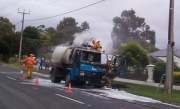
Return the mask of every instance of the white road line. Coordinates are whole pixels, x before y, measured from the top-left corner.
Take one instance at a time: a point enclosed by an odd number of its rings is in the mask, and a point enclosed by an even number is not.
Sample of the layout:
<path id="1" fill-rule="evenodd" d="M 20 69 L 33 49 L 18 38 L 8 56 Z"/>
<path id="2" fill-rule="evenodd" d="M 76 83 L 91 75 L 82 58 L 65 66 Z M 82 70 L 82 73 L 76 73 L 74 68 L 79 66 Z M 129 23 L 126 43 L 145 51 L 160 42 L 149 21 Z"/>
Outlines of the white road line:
<path id="1" fill-rule="evenodd" d="M 79 101 L 65 96 L 58 94 L 54 94 L 56 95 L 70 100 L 81 104 L 86 104 L 84 103 Z"/>
<path id="2" fill-rule="evenodd" d="M 14 80 L 15 80 L 17 79 L 7 76 L 7 78 Z"/>

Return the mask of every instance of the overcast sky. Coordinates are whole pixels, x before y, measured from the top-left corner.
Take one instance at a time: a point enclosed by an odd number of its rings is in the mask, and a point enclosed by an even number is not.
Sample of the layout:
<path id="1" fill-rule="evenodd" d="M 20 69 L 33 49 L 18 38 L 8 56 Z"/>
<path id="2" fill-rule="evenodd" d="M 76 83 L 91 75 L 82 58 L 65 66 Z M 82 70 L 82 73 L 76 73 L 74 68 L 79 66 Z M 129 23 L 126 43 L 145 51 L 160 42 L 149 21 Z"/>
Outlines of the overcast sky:
<path id="1" fill-rule="evenodd" d="M 90 33 L 92 36 L 97 38 L 97 40 L 101 40 L 102 44 L 112 44 L 111 37 L 111 33 L 113 25 L 113 17 L 120 16 L 123 10 L 130 10 L 131 8 L 135 10 L 137 16 L 145 18 L 145 22 L 156 32 L 156 47 L 163 49 L 167 48 L 168 30 L 169 8 L 169 0 L 106 0 L 97 4 L 75 12 L 70 13 L 49 19 L 44 20 L 34 21 L 25 22 L 25 26 L 38 26 L 43 24 L 47 27 L 52 27 L 56 28 L 57 24 L 65 17 L 71 17 L 75 18 L 79 25 L 84 21 L 87 21 L 90 25 Z M 21 12 L 24 10 L 28 13 L 30 9 L 30 15 L 25 15 L 25 20 L 32 20 L 56 15 L 74 10 L 102 0 L 27 0 L 0 0 L 0 16 L 7 17 L 14 24 L 15 24 L 22 20 L 22 14 L 18 13 L 18 7 Z M 174 23 L 175 31 L 174 29 L 175 48 L 180 49 L 180 41 L 178 37 L 180 36 L 180 0 L 175 0 L 174 12 L 175 16 Z M 16 25 L 17 30 L 21 30 L 21 23 Z"/>

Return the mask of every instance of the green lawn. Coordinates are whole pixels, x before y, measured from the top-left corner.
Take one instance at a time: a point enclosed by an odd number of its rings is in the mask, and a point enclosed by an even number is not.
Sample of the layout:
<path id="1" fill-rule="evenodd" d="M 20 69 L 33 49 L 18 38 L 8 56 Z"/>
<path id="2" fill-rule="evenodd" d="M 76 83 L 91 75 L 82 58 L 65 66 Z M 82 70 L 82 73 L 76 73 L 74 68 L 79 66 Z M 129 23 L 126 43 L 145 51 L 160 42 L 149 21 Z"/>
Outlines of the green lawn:
<path id="1" fill-rule="evenodd" d="M 157 87 L 149 86 L 134 84 L 121 82 L 115 81 L 113 83 L 113 88 L 116 88 L 120 90 L 124 90 L 124 91 L 138 95 L 144 96 L 152 98 L 165 102 L 167 102 L 180 103 L 180 91 L 178 90 L 173 90 L 173 93 L 168 95 L 164 93 L 163 92 L 162 88 L 161 91 L 160 89 L 158 94 L 157 92 Z"/>

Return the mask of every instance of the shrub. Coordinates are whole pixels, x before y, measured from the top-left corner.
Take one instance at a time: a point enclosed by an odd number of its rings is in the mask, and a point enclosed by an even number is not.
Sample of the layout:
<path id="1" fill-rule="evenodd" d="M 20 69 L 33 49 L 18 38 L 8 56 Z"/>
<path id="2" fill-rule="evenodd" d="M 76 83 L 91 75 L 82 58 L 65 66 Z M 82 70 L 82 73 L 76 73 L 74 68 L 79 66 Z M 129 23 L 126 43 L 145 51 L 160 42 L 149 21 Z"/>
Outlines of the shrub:
<path id="1" fill-rule="evenodd" d="M 180 70 L 180 69 L 175 63 L 174 65 L 174 71 L 179 72 Z"/>
<path id="2" fill-rule="evenodd" d="M 160 61 L 155 64 L 155 65 L 153 78 L 156 83 L 159 83 L 163 74 L 165 74 L 166 68 L 166 63 L 164 61 Z M 164 80 L 163 81 L 164 83 Z"/>
<path id="3" fill-rule="evenodd" d="M 9 59 L 9 63 L 17 63 L 18 62 L 18 58 L 12 57 Z"/>
<path id="4" fill-rule="evenodd" d="M 174 85 L 180 85 L 180 72 L 174 72 Z"/>
<path id="5" fill-rule="evenodd" d="M 153 78 L 156 83 L 159 83 L 163 74 L 165 74 L 166 70 L 166 63 L 164 61 L 160 61 L 156 63 L 155 66 Z M 174 79 L 174 83 L 172 84 L 176 85 L 180 85 L 180 72 L 175 72 L 173 73 Z M 163 80 L 163 84 L 165 81 L 165 77 Z M 176 68 L 178 68 L 177 66 Z"/>

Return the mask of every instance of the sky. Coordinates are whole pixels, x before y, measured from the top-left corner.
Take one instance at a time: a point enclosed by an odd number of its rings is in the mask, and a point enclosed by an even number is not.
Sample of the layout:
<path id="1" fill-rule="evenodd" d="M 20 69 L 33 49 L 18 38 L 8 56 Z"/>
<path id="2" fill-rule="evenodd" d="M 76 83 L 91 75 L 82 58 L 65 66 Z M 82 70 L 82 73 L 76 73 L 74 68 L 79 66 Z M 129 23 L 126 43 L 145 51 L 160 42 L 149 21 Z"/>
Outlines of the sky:
<path id="1" fill-rule="evenodd" d="M 152 28 L 150 29 L 156 31 L 156 47 L 160 49 L 167 49 L 168 31 L 169 9 L 169 4 L 170 0 L 27 0 L 0 0 L 0 16 L 6 17 L 14 24 L 16 24 L 16 30 L 19 31 L 21 30 L 21 23 L 17 23 L 22 20 L 22 14 L 18 12 L 18 7 L 20 12 L 24 11 L 31 14 L 25 14 L 25 22 L 24 26 L 38 26 L 43 24 L 47 27 L 52 27 L 56 28 L 57 24 L 62 21 L 64 17 L 71 17 L 75 18 L 79 26 L 80 26 L 82 22 L 86 21 L 90 24 L 89 36 L 93 37 L 96 39 L 101 41 L 102 45 L 106 48 L 112 45 L 111 33 L 113 26 L 113 18 L 121 15 L 122 11 L 131 9 L 135 10 L 137 16 L 145 18 L 145 22 Z M 180 8 L 180 0 L 175 0 L 174 7 L 174 33 L 175 49 L 180 49 L 180 44 L 178 38 L 180 35 L 180 18 L 179 14 Z M 99 3 L 80 10 L 65 14 L 62 13 L 65 13 L 97 2 Z M 64 14 L 59 16 L 48 19 L 43 20 L 31 21 L 27 20 L 32 20 L 49 17 L 54 16 L 60 14 Z"/>

